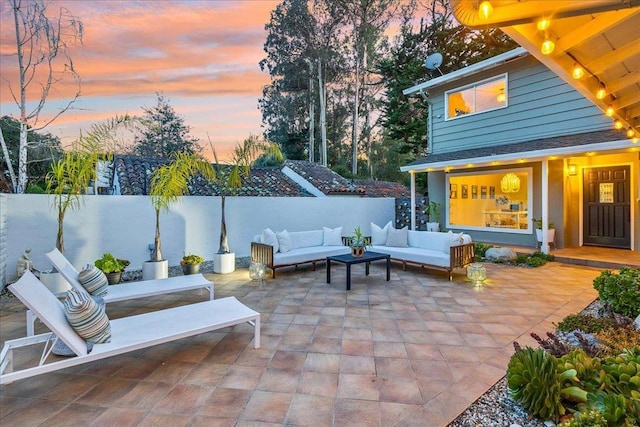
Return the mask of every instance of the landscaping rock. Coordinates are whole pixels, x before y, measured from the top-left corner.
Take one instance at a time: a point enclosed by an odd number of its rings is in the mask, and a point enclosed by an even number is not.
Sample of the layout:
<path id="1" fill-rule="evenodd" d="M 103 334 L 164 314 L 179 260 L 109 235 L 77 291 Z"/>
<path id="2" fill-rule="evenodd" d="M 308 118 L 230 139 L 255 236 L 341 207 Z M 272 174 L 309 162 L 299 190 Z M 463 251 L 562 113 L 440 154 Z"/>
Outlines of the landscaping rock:
<path id="1" fill-rule="evenodd" d="M 638 316 L 637 316 L 633 323 L 635 330 L 640 331 L 640 315 Z"/>
<path id="2" fill-rule="evenodd" d="M 494 247 L 496 248 L 491 248 L 487 250 L 485 254 L 485 258 L 489 261 L 496 262 L 507 262 L 515 260 L 517 258 L 517 254 L 512 249 L 499 247 Z"/>

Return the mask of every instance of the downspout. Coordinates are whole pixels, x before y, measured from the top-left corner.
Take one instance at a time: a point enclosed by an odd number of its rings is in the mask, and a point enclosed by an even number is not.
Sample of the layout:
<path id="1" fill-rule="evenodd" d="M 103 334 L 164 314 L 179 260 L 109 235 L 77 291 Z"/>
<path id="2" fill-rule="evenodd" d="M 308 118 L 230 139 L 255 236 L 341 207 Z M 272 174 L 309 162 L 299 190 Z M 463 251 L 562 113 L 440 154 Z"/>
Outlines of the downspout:
<path id="1" fill-rule="evenodd" d="M 415 171 L 410 171 L 411 203 L 411 230 L 416 230 L 416 197 L 415 190 L 416 192 L 415 179 Z"/>

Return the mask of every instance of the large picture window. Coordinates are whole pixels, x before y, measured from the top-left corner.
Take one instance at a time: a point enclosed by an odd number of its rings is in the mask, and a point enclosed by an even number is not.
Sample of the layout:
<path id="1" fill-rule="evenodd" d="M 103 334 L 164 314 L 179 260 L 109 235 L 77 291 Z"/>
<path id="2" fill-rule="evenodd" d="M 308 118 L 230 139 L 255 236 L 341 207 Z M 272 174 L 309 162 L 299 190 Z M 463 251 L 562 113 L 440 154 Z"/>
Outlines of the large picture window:
<path id="1" fill-rule="evenodd" d="M 447 223 L 447 228 L 462 228 L 478 230 L 517 233 L 532 233 L 531 214 L 532 168 L 527 168 L 492 171 L 452 174 L 447 175 L 448 192 Z"/>
<path id="2" fill-rule="evenodd" d="M 507 90 L 507 74 L 489 79 L 467 86 L 446 92 L 445 98 L 446 102 L 446 118 L 450 119 L 505 107 L 507 106 L 508 95 Z"/>

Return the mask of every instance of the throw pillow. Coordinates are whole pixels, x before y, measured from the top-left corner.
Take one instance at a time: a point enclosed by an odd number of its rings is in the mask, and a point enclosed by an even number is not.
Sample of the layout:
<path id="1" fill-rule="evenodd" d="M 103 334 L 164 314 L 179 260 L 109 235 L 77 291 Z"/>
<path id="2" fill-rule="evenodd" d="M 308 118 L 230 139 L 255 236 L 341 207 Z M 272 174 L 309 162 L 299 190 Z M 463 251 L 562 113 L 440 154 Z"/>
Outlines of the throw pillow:
<path id="1" fill-rule="evenodd" d="M 393 226 L 390 220 L 386 225 L 382 228 L 375 224 L 371 222 L 371 245 L 386 245 L 388 234 L 388 230 Z"/>
<path id="2" fill-rule="evenodd" d="M 95 265 L 87 264 L 83 270 L 79 273 L 78 278 L 79 283 L 83 286 L 88 293 L 93 296 L 103 296 L 107 294 L 108 290 L 108 280 L 105 274 L 99 269 Z"/>
<path id="3" fill-rule="evenodd" d="M 450 229 L 447 234 L 446 238 L 444 242 L 444 246 L 443 251 L 446 253 L 450 253 L 450 250 L 451 246 L 461 245 L 464 241 L 462 232 L 458 234 L 456 233 L 454 234 Z"/>
<path id="4" fill-rule="evenodd" d="M 278 252 L 279 248 L 278 241 L 276 234 L 270 228 L 266 228 L 261 234 L 261 243 L 273 246 L 273 253 Z"/>
<path id="5" fill-rule="evenodd" d="M 334 229 L 326 228 L 328 227 L 323 227 L 323 246 L 343 246 L 342 235 L 342 227 L 338 227 Z"/>
<path id="6" fill-rule="evenodd" d="M 106 314 L 104 307 L 98 303 L 88 294 L 84 292 L 75 290 L 68 290 L 63 304 L 67 319 L 69 323 L 79 336 L 92 343 L 105 343 L 110 342 L 111 336 L 111 331 L 109 319 Z"/>
<path id="7" fill-rule="evenodd" d="M 282 232 L 276 232 L 276 235 L 279 247 L 279 252 L 284 253 L 289 252 L 292 248 L 293 246 L 291 238 L 287 230 L 283 230 Z"/>
<path id="8" fill-rule="evenodd" d="M 401 229 L 396 229 L 391 226 L 388 230 L 388 234 L 386 244 L 386 246 L 395 247 L 408 247 L 408 227 L 406 226 Z"/>

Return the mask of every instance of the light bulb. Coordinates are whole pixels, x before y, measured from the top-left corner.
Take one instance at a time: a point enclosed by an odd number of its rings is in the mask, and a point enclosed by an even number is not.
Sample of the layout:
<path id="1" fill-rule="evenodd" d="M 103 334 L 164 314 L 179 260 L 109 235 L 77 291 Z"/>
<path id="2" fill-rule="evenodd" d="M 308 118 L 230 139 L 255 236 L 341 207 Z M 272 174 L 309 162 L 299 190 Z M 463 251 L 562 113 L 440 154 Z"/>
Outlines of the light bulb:
<path id="1" fill-rule="evenodd" d="M 614 128 L 617 130 L 619 130 L 623 128 L 623 124 L 620 120 L 616 120 L 614 123 Z"/>
<path id="2" fill-rule="evenodd" d="M 550 54 L 554 51 L 555 47 L 555 43 L 549 39 L 545 39 L 541 46 L 541 53 L 545 55 L 549 55 Z"/>
<path id="3" fill-rule="evenodd" d="M 635 133 L 635 131 L 631 128 L 629 128 L 626 133 L 627 137 L 631 138 L 634 137 Z"/>
<path id="4" fill-rule="evenodd" d="M 584 70 L 581 66 L 576 64 L 572 72 L 572 77 L 575 79 L 579 79 L 583 77 L 584 75 Z"/>
<path id="5" fill-rule="evenodd" d="M 493 12 L 493 8 L 490 2 L 491 1 L 486 0 L 482 2 L 481 2 L 479 6 L 479 10 L 478 11 L 480 18 L 486 20 L 491 16 Z"/>
<path id="6" fill-rule="evenodd" d="M 610 106 L 606 109 L 605 114 L 610 117 L 614 114 L 614 109 Z"/>
<path id="7" fill-rule="evenodd" d="M 543 18 L 537 22 L 537 26 L 538 30 L 543 31 L 549 28 L 550 26 L 550 20 L 545 18 Z"/>
<path id="8" fill-rule="evenodd" d="M 606 89 L 603 87 L 601 87 L 596 93 L 596 98 L 600 100 L 605 98 L 607 94 Z"/>

